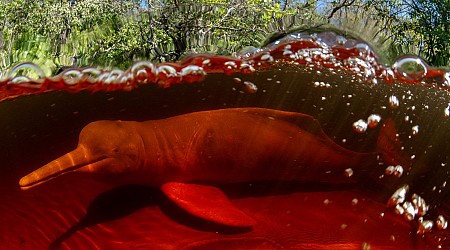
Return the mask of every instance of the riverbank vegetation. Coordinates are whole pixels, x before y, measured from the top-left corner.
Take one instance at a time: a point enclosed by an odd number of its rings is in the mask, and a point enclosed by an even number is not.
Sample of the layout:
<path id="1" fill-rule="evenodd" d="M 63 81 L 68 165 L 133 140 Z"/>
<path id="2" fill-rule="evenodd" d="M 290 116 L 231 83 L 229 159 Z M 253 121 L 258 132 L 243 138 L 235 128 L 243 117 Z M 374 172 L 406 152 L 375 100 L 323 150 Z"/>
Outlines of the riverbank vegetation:
<path id="1" fill-rule="evenodd" d="M 89 65 L 124 68 L 139 60 L 148 60 L 156 62 L 175 61 L 193 53 L 209 53 L 229 55 L 245 50 L 263 46 L 291 32 L 299 32 L 307 30 L 336 28 L 349 35 L 366 40 L 379 53 L 386 63 L 392 63 L 398 55 L 413 54 L 420 56 L 435 66 L 448 66 L 450 56 L 449 48 L 450 38 L 450 8 L 448 1 L 438 0 L 308 0 L 293 1 L 241 0 L 42 0 L 35 1 L 17 0 L 15 1 L 0 1 L 0 72 L 5 72 L 19 62 L 30 61 L 42 66 L 53 74 L 60 68 L 66 66 L 82 67 Z"/>

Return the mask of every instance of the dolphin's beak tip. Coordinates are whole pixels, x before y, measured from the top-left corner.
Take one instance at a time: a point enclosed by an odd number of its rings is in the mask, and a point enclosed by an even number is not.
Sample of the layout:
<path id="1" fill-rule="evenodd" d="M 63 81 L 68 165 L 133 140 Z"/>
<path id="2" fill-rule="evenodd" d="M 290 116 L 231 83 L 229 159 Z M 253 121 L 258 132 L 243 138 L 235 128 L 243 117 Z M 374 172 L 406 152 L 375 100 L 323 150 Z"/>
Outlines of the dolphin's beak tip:
<path id="1" fill-rule="evenodd" d="M 29 179 L 26 175 L 25 177 L 22 177 L 19 181 L 19 185 L 23 190 L 26 189 L 26 186 L 29 185 L 30 181 L 29 183 Z"/>
<path id="2" fill-rule="evenodd" d="M 22 186 L 20 187 L 27 185 L 27 181 L 25 177 L 24 177 L 20 179 L 19 182 L 19 186 Z"/>
<path id="3" fill-rule="evenodd" d="M 78 171 L 78 169 L 87 165 L 93 163 L 87 159 L 85 153 L 82 148 L 78 148 L 74 150 L 45 165 L 23 177 L 19 181 L 19 185 L 22 190 L 26 190 L 38 185 L 39 185 L 65 173 Z"/>

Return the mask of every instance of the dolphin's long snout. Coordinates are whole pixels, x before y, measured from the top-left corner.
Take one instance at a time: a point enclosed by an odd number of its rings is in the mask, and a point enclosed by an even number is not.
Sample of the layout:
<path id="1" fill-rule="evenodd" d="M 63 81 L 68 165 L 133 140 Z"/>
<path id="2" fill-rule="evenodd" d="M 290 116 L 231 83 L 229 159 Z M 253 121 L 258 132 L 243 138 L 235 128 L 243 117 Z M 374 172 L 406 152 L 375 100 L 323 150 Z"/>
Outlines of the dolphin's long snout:
<path id="1" fill-rule="evenodd" d="M 20 179 L 19 183 L 20 187 L 24 190 L 28 189 L 45 182 L 53 178 L 65 173 L 70 172 L 77 169 L 90 163 L 88 158 L 86 152 L 83 147 L 76 147 L 78 148 L 62 156 L 38 169 Z"/>

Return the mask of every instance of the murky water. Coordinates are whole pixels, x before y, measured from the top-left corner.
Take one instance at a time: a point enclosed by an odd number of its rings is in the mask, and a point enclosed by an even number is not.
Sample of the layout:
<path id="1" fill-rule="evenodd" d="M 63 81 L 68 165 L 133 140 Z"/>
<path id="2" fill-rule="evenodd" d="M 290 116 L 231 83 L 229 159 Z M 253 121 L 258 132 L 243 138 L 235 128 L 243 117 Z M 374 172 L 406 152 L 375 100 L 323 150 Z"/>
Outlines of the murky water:
<path id="1" fill-rule="evenodd" d="M 0 244 L 7 249 L 131 249 L 278 249 L 282 248 L 311 249 L 335 248 L 356 249 L 415 249 L 449 247 L 447 223 L 449 208 L 447 187 L 449 154 L 448 137 L 450 97 L 448 91 L 448 72 L 428 67 L 420 58 L 402 57 L 391 67 L 380 65 L 376 56 L 367 45 L 329 33 L 312 35 L 296 34 L 274 43 L 263 49 L 236 58 L 205 55 L 192 56 L 181 62 L 157 65 L 141 62 L 126 70 L 103 71 L 93 68 L 69 69 L 54 77 L 45 77 L 35 65 L 23 64 L 9 72 L 10 78 L 0 81 L 0 142 L 1 162 Z M 124 181 L 125 173 L 115 174 L 69 173 L 26 190 L 20 190 L 19 180 L 31 172 L 76 148 L 80 131 L 88 123 L 99 120 L 145 121 L 162 119 L 200 111 L 232 108 L 253 107 L 292 112 L 286 115 L 265 115 L 266 122 L 257 121 L 254 127 L 236 134 L 228 134 L 227 124 L 232 124 L 232 119 L 215 120 L 226 132 L 212 136 L 210 146 L 203 146 L 207 158 L 223 158 L 224 166 L 230 169 L 223 179 L 216 176 L 212 179 L 196 174 L 180 176 L 178 172 L 164 171 L 164 178 L 202 184 L 207 187 L 219 187 L 233 206 L 255 221 L 256 225 L 235 227 L 200 218 L 197 213 L 184 208 L 161 192 L 155 181 L 142 182 L 148 172 L 139 172 L 140 182 Z M 300 134 L 312 135 L 308 141 L 312 148 L 323 143 L 334 152 L 350 154 L 348 166 L 341 166 L 337 158 L 319 151 L 313 155 L 329 157 L 319 161 L 305 151 L 292 161 L 316 159 L 304 165 L 302 171 L 293 171 L 286 155 L 278 159 L 280 166 L 276 166 L 275 156 L 256 153 L 261 142 L 274 139 L 270 136 L 280 133 L 286 126 L 298 128 Z M 249 144 L 236 149 L 236 144 L 220 151 L 209 150 L 224 142 L 234 142 L 243 137 Z M 273 147 L 281 152 L 297 152 L 298 147 L 287 141 Z M 162 157 L 172 155 L 178 143 L 173 142 L 161 152 Z M 249 137 L 263 126 L 270 126 L 264 137 Z M 178 121 L 173 126 L 180 131 L 188 130 L 186 124 Z M 369 155 L 357 164 L 350 164 L 359 155 Z M 195 165 L 209 168 L 211 161 L 205 160 Z M 258 161 L 253 159 L 265 159 L 249 171 L 246 167 Z M 205 121 L 200 127 L 218 129 Z M 280 121 L 284 126 L 274 125 L 268 121 Z M 176 159 L 187 167 L 188 160 Z M 26 68 L 29 75 L 17 75 Z M 295 114 L 309 115 L 300 119 Z M 209 202 L 199 201 L 207 207 Z M 202 197 L 194 192 L 191 196 Z"/>

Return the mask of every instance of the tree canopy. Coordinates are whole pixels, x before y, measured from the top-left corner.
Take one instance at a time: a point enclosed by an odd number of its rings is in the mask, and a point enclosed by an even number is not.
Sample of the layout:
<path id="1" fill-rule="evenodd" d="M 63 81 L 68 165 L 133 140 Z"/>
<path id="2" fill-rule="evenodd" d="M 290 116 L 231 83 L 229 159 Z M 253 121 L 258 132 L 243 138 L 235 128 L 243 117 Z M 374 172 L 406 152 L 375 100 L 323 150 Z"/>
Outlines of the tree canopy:
<path id="1" fill-rule="evenodd" d="M 425 59 L 431 64 L 437 66 L 448 66 L 450 58 L 450 2 L 445 0 L 383 0 L 381 1 L 373 1 L 374 5 L 376 3 L 378 14 L 382 19 L 387 20 L 395 41 L 400 44 L 407 47 L 414 47 L 414 52 Z"/>
<path id="2" fill-rule="evenodd" d="M 389 54 L 390 59 L 404 53 L 417 53 L 435 66 L 446 66 L 449 62 L 449 16 L 450 8 L 448 1 L 438 0 L 309 0 L 271 0 L 119 0 L 41 0 L 35 1 L 17 0 L 15 1 L 0 1 L 0 20 L 2 29 L 0 33 L 0 72 L 4 72 L 19 62 L 31 61 L 48 69 L 47 74 L 55 73 L 57 69 L 63 66 L 77 66 L 96 65 L 110 67 L 126 67 L 138 60 L 149 60 L 157 62 L 178 60 L 189 53 L 200 53 L 233 54 L 247 47 L 259 47 L 263 44 L 282 36 L 292 31 L 331 25 L 355 33 Z"/>

